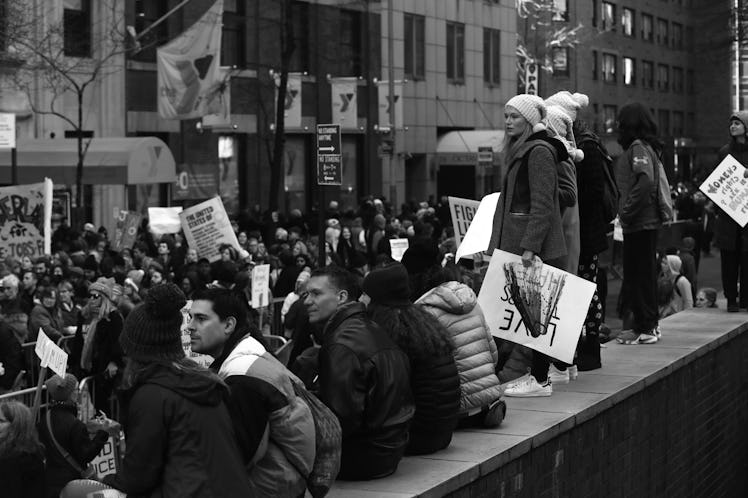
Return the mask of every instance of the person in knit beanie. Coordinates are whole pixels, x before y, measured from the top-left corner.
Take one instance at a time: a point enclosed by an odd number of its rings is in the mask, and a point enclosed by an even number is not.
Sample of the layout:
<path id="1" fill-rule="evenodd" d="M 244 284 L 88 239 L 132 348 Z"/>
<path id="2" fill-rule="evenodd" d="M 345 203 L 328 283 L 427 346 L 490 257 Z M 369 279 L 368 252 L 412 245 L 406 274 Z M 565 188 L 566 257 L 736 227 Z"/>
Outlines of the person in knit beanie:
<path id="1" fill-rule="evenodd" d="M 570 156 L 574 162 L 580 162 L 584 157 L 584 153 L 579 149 L 576 146 L 573 130 L 573 120 L 563 107 L 556 105 L 547 105 L 547 118 L 548 126 L 564 144 L 566 146 Z"/>
<path id="2" fill-rule="evenodd" d="M 118 473 L 105 476 L 104 483 L 129 495 L 175 497 L 216 496 L 234 498 L 253 496 L 248 484 L 241 454 L 236 441 L 230 414 L 225 401 L 228 396 L 228 387 L 217 375 L 186 357 L 181 343 L 182 309 L 186 303 L 185 295 L 174 283 L 163 283 L 152 287 L 142 304 L 133 309 L 128 316 L 120 340 L 122 348 L 128 356 L 124 385 L 129 391 L 127 449 Z"/>
<path id="3" fill-rule="evenodd" d="M 545 129 L 545 121 L 547 114 L 546 104 L 543 99 L 535 95 L 525 94 L 521 94 L 511 98 L 504 106 L 516 109 L 529 124 L 533 132 L 538 132 Z"/>
<path id="4" fill-rule="evenodd" d="M 561 91 L 552 95 L 545 100 L 546 104 L 558 106 L 562 108 L 570 118 L 572 122 L 577 120 L 577 115 L 579 110 L 585 108 L 589 105 L 589 99 L 587 95 L 580 93 L 572 93 L 568 91 Z"/>
<path id="5" fill-rule="evenodd" d="M 401 307 L 410 305 L 410 289 L 408 277 L 408 272 L 403 264 L 399 263 L 394 263 L 386 266 L 377 268 L 368 273 L 363 281 L 363 291 L 370 301 L 389 307 Z"/>

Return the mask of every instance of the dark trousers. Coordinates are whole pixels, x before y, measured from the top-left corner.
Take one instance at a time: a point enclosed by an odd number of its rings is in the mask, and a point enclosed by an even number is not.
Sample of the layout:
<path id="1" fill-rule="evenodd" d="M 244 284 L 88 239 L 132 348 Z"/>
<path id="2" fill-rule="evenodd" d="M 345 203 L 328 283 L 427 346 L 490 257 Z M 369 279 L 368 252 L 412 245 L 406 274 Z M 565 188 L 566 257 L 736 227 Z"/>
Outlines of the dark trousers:
<path id="1" fill-rule="evenodd" d="M 729 303 L 738 303 L 738 280 L 740 283 L 740 290 L 739 305 L 742 309 L 748 307 L 748 252 L 744 251 L 748 248 L 741 248 L 741 241 L 739 237 L 737 251 L 725 250 L 720 250 L 721 262 L 721 274 L 724 293 Z"/>
<path id="2" fill-rule="evenodd" d="M 625 315 L 629 313 L 633 316 L 632 330 L 636 333 L 651 333 L 658 323 L 657 288 L 657 278 L 659 271 L 659 266 L 656 258 L 657 230 L 644 230 L 642 231 L 625 234 L 623 251 L 624 277 L 622 285 L 622 307 Z"/>
<path id="3" fill-rule="evenodd" d="M 604 316 L 603 307 L 597 290 L 596 290 L 590 303 L 584 323 L 585 337 L 580 340 L 577 347 L 577 357 L 575 362 L 579 367 L 580 370 L 589 370 L 601 367 L 600 352 L 599 333 L 601 324 Z M 590 255 L 582 254 L 579 261 L 578 276 L 596 284 L 598 279 L 598 255 L 594 254 Z"/>

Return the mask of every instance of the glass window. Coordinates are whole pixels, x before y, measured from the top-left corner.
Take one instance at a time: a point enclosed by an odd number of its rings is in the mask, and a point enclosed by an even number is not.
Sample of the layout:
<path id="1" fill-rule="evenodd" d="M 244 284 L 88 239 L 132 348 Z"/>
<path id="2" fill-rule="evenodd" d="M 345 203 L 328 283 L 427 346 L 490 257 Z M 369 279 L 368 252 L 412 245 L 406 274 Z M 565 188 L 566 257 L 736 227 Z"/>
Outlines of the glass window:
<path id="1" fill-rule="evenodd" d="M 569 76 L 570 72 L 569 67 L 569 47 L 554 47 L 552 53 L 552 58 L 553 76 Z"/>
<path id="2" fill-rule="evenodd" d="M 642 61 L 642 86 L 649 89 L 653 88 L 654 84 L 654 66 L 653 62 L 649 61 Z"/>
<path id="3" fill-rule="evenodd" d="M 500 84 L 500 31 L 495 29 L 483 28 L 483 63 L 484 81 L 491 84 L 496 85 Z"/>
<path id="4" fill-rule="evenodd" d="M 657 24 L 657 43 L 668 46 L 669 42 L 669 38 L 668 29 L 669 25 L 667 20 L 658 17 Z"/>
<path id="5" fill-rule="evenodd" d="M 632 86 L 636 84 L 635 63 L 635 59 L 628 57 L 623 57 L 623 81 L 624 85 L 628 86 Z"/>
<path id="6" fill-rule="evenodd" d="M 598 23 L 598 0 L 592 0 L 592 18 L 591 23 L 593 27 L 597 27 Z"/>
<path id="7" fill-rule="evenodd" d="M 681 137 L 685 135 L 684 124 L 684 116 L 683 112 L 679 111 L 674 111 L 672 114 L 672 130 L 673 136 Z"/>
<path id="8" fill-rule="evenodd" d="M 245 39 L 243 26 L 239 23 L 235 23 L 231 20 L 226 19 L 233 14 L 225 12 L 222 30 L 221 61 L 221 65 L 226 66 L 235 66 L 238 68 L 245 68 L 246 65 L 244 41 Z"/>
<path id="9" fill-rule="evenodd" d="M 63 45 L 65 56 L 82 57 L 91 57 L 91 9 L 90 0 L 65 0 L 63 14 Z"/>
<path id="10" fill-rule="evenodd" d="M 662 136 L 670 136 L 670 112 L 665 109 L 660 109 L 658 112 L 658 122 L 659 134 Z"/>
<path id="11" fill-rule="evenodd" d="M 689 69 L 687 71 L 686 86 L 686 90 L 688 94 L 694 94 L 695 92 L 695 78 L 694 71 Z"/>
<path id="12" fill-rule="evenodd" d="M 672 67 L 672 79 L 673 91 L 676 93 L 684 93 L 684 72 L 682 68 L 678 67 Z"/>
<path id="13" fill-rule="evenodd" d="M 603 123 L 604 133 L 609 134 L 616 132 L 615 127 L 617 116 L 617 106 L 613 105 L 603 105 Z"/>
<path id="14" fill-rule="evenodd" d="M 338 57 L 340 74 L 348 76 L 359 76 L 363 74 L 362 59 L 362 32 L 361 13 L 357 11 L 347 10 L 341 9 L 340 14 L 338 30 L 339 34 L 339 48 Z"/>
<path id="15" fill-rule="evenodd" d="M 658 64 L 658 89 L 661 91 L 667 91 L 669 88 L 669 67 L 664 64 Z"/>
<path id="16" fill-rule="evenodd" d="M 672 47 L 675 49 L 683 49 L 683 27 L 681 24 L 673 22 L 672 25 Z"/>
<path id="17" fill-rule="evenodd" d="M 219 183 L 219 194 L 227 212 L 231 216 L 239 215 L 239 194 L 238 159 L 236 138 L 232 135 L 218 136 Z"/>
<path id="18" fill-rule="evenodd" d="M 598 61 L 598 51 L 594 50 L 592 52 L 592 79 L 597 81 L 599 72 Z"/>
<path id="19" fill-rule="evenodd" d="M 553 9 L 554 13 L 552 19 L 554 21 L 561 22 L 568 21 L 569 17 L 568 8 L 568 0 L 553 0 Z"/>
<path id="20" fill-rule="evenodd" d="M 465 29 L 464 24 L 447 22 L 447 78 L 453 82 L 463 82 L 465 75 L 464 69 L 465 63 L 465 49 L 464 45 Z"/>
<path id="21" fill-rule="evenodd" d="M 607 83 L 616 83 L 616 76 L 617 56 L 612 54 L 605 54 L 604 52 L 603 56 L 602 65 L 603 81 Z"/>
<path id="22" fill-rule="evenodd" d="M 635 14 L 634 10 L 627 8 L 623 8 L 622 23 L 623 34 L 626 36 L 633 37 L 635 36 Z"/>
<path id="23" fill-rule="evenodd" d="M 602 30 L 615 30 L 616 10 L 616 5 L 612 3 L 603 1 L 602 4 Z"/>
<path id="24" fill-rule="evenodd" d="M 642 39 L 646 41 L 653 41 L 653 16 L 646 14 L 642 14 Z"/>
<path id="25" fill-rule="evenodd" d="M 167 0 L 135 0 L 135 29 L 136 33 L 142 33 L 146 28 L 165 15 L 169 10 Z M 139 39 L 140 44 L 143 49 L 129 55 L 133 59 L 146 62 L 156 62 L 156 48 L 161 45 L 169 41 L 168 22 L 162 22 Z"/>
<path id="26" fill-rule="evenodd" d="M 411 14 L 404 14 L 404 69 L 406 77 L 413 79 L 423 79 L 425 75 L 425 17 Z"/>

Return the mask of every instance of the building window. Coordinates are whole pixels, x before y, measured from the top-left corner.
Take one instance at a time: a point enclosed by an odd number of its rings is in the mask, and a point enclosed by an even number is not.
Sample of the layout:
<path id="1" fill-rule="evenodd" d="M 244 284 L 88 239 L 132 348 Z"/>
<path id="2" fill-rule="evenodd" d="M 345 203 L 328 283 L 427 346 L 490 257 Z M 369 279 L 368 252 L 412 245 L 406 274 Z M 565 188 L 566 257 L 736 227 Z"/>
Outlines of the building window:
<path id="1" fill-rule="evenodd" d="M 132 59 L 145 62 L 156 62 L 156 48 L 169 40 L 168 22 L 162 22 L 155 27 L 138 40 L 143 49 L 129 55 Z M 169 11 L 167 0 L 135 0 L 135 32 L 141 33 Z"/>
<path id="2" fill-rule="evenodd" d="M 616 5 L 610 2 L 602 1 L 602 29 L 614 31 L 615 30 L 616 10 Z"/>
<path id="3" fill-rule="evenodd" d="M 694 71 L 689 69 L 686 74 L 686 90 L 689 95 L 693 95 L 695 92 L 695 76 Z"/>
<path id="4" fill-rule="evenodd" d="M 598 51 L 593 49 L 592 54 L 592 79 L 594 80 L 598 80 L 599 69 L 598 64 Z"/>
<path id="5" fill-rule="evenodd" d="M 404 14 L 404 70 L 406 77 L 415 80 L 425 78 L 425 17 L 411 14 Z"/>
<path id="6" fill-rule="evenodd" d="M 624 85 L 629 86 L 634 86 L 636 81 L 635 60 L 629 57 L 623 57 L 623 81 Z"/>
<path id="7" fill-rule="evenodd" d="M 5 39 L 7 35 L 5 34 L 7 29 L 8 6 L 7 4 L 9 0 L 0 0 L 0 54 L 6 50 L 6 43 Z"/>
<path id="8" fill-rule="evenodd" d="M 672 48 L 679 50 L 683 48 L 683 26 L 678 23 L 672 23 Z"/>
<path id="9" fill-rule="evenodd" d="M 672 79 L 673 91 L 676 93 L 684 93 L 684 72 L 682 68 L 678 67 L 672 67 Z"/>
<path id="10" fill-rule="evenodd" d="M 662 18 L 658 18 L 657 23 L 657 43 L 667 46 L 669 42 L 668 25 L 668 21 Z"/>
<path id="11" fill-rule="evenodd" d="M 592 16 L 591 23 L 593 27 L 597 27 L 598 23 L 598 0 L 592 0 Z"/>
<path id="12" fill-rule="evenodd" d="M 600 124 L 599 115 L 599 105 L 595 103 L 593 105 L 593 121 L 592 125 L 594 133 L 598 134 L 600 133 L 600 129 L 599 122 Z"/>
<path id="13" fill-rule="evenodd" d="M 654 87 L 654 66 L 653 62 L 649 61 L 642 61 L 642 85 L 644 88 L 651 89 Z"/>
<path id="14" fill-rule="evenodd" d="M 615 132 L 615 126 L 617 118 L 617 106 L 613 105 L 603 105 L 603 132 L 607 134 L 611 134 Z"/>
<path id="15" fill-rule="evenodd" d="M 362 25 L 361 12 L 350 10 L 340 10 L 340 24 L 338 28 L 340 39 L 338 57 L 340 74 L 351 76 L 359 76 L 363 74 L 362 53 Z M 303 19 L 306 22 L 308 18 Z"/>
<path id="16" fill-rule="evenodd" d="M 602 66 L 603 81 L 607 83 L 616 83 L 616 77 L 617 55 L 609 54 L 603 53 Z"/>
<path id="17" fill-rule="evenodd" d="M 685 124 L 686 132 L 687 136 L 691 136 L 695 134 L 695 113 L 689 111 L 686 115 L 686 126 Z"/>
<path id="18" fill-rule="evenodd" d="M 569 76 L 570 72 L 569 67 L 569 47 L 554 47 L 552 53 L 552 58 L 553 76 Z"/>
<path id="19" fill-rule="evenodd" d="M 91 57 L 91 11 L 90 0 L 64 0 L 63 4 L 64 8 L 63 13 L 63 27 L 64 33 L 63 40 L 64 54 L 67 56 L 80 57 Z"/>
<path id="20" fill-rule="evenodd" d="M 668 91 L 669 87 L 669 67 L 664 64 L 658 64 L 658 90 L 663 91 Z"/>
<path id="21" fill-rule="evenodd" d="M 224 3 L 221 54 L 221 65 L 226 66 L 234 66 L 241 69 L 248 67 L 246 44 L 247 36 L 246 32 L 247 20 L 244 16 L 244 2 L 234 0 Z"/>
<path id="22" fill-rule="evenodd" d="M 558 22 L 563 22 L 568 21 L 569 17 L 568 8 L 568 0 L 553 0 L 553 8 L 554 12 L 552 20 Z"/>
<path id="23" fill-rule="evenodd" d="M 464 24 L 458 23 L 453 23 L 449 22 L 447 25 L 447 40 L 446 44 L 447 54 L 447 77 L 451 82 L 460 83 L 464 82 L 465 72 L 465 49 L 464 45 L 465 33 L 465 28 Z"/>
<path id="24" fill-rule="evenodd" d="M 309 3 L 297 1 L 295 1 L 290 5 L 293 10 L 292 20 L 292 24 L 294 43 L 295 47 L 289 62 L 289 72 L 302 72 L 310 70 L 309 25 L 310 14 L 309 9 Z"/>
<path id="25" fill-rule="evenodd" d="M 500 31 L 495 29 L 483 28 L 483 65 L 484 81 L 491 84 L 496 85 L 500 84 Z"/>
<path id="26" fill-rule="evenodd" d="M 623 35 L 630 37 L 635 37 L 635 14 L 634 10 L 627 8 L 623 8 L 622 23 Z"/>
<path id="27" fill-rule="evenodd" d="M 653 42 L 653 16 L 646 14 L 642 14 L 642 39 L 646 41 Z"/>
<path id="28" fill-rule="evenodd" d="M 670 136 L 670 111 L 663 109 L 658 110 L 658 124 L 659 132 L 660 136 Z"/>
<path id="29" fill-rule="evenodd" d="M 673 136 L 680 137 L 685 136 L 684 123 L 684 116 L 683 112 L 677 111 L 672 112 L 672 130 Z"/>

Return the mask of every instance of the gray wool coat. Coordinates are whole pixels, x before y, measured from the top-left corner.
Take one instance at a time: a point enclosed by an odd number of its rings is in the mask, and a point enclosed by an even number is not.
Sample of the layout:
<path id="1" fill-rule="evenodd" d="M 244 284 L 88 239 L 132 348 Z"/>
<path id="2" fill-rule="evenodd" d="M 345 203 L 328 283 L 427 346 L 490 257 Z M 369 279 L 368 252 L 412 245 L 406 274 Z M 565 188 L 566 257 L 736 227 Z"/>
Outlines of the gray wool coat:
<path id="1" fill-rule="evenodd" d="M 494 218 L 494 227 L 489 248 L 489 252 L 497 248 L 520 256 L 526 250 L 532 251 L 544 261 L 553 260 L 564 257 L 567 253 L 564 237 L 559 202 L 557 163 L 569 157 L 564 147 L 558 140 L 547 137 L 545 132 L 533 134 L 509 162 Z M 526 167 L 522 164 L 527 155 Z"/>

